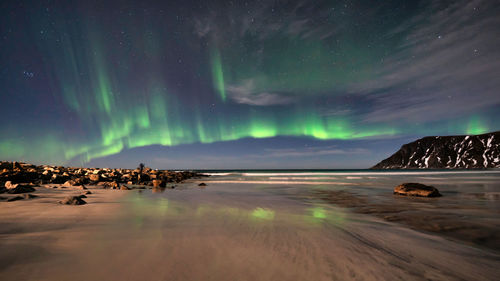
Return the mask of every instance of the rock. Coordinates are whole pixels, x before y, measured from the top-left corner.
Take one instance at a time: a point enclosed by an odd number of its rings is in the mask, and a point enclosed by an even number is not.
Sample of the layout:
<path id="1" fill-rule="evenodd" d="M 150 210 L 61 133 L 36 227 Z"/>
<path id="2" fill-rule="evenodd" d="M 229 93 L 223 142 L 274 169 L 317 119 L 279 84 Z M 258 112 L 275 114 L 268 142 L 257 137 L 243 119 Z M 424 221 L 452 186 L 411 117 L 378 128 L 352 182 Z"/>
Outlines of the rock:
<path id="1" fill-rule="evenodd" d="M 66 181 L 63 185 L 64 187 L 81 186 L 83 185 L 82 180 L 80 178 L 76 178 L 78 179 L 70 180 Z"/>
<path id="2" fill-rule="evenodd" d="M 145 182 L 150 180 L 150 176 L 147 174 L 140 174 L 138 177 L 138 181 L 141 182 Z"/>
<path id="3" fill-rule="evenodd" d="M 9 198 L 7 197 L 0 196 L 0 201 L 6 200 Z"/>
<path id="4" fill-rule="evenodd" d="M 16 194 L 25 193 L 34 192 L 35 190 L 34 188 L 28 185 L 19 185 L 15 188 L 9 189 L 8 192 L 10 194 Z"/>
<path id="5" fill-rule="evenodd" d="M 112 189 L 118 189 L 120 188 L 120 184 L 118 182 L 114 181 L 112 182 L 107 184 L 106 186 Z"/>
<path id="6" fill-rule="evenodd" d="M 66 181 L 62 186 L 63 187 L 69 187 L 74 186 L 74 181 L 70 180 Z"/>
<path id="7" fill-rule="evenodd" d="M 92 194 L 92 192 L 88 190 L 87 191 L 83 193 L 86 195 Z"/>
<path id="8" fill-rule="evenodd" d="M 87 198 L 87 196 L 83 194 L 78 196 L 80 198 Z"/>
<path id="9" fill-rule="evenodd" d="M 403 183 L 403 184 L 396 186 L 394 190 L 394 194 L 401 195 L 409 196 L 426 197 L 438 197 L 442 195 L 439 192 L 435 187 L 422 184 L 418 183 Z"/>
<path id="10" fill-rule="evenodd" d="M 62 184 L 69 180 L 69 178 L 68 176 L 64 176 L 56 174 L 53 174 L 50 181 L 54 184 Z"/>
<path id="11" fill-rule="evenodd" d="M 30 199 L 37 198 L 38 196 L 31 194 L 23 194 L 24 199 Z"/>
<path id="12" fill-rule="evenodd" d="M 8 199 L 7 198 L 7 202 L 18 201 L 18 200 L 22 200 L 25 198 L 21 196 L 14 196 L 16 197 L 12 197 Z"/>
<path id="13" fill-rule="evenodd" d="M 86 204 L 86 202 L 78 196 L 70 196 L 58 202 L 61 204 L 72 205 L 81 205 Z"/>
<path id="14" fill-rule="evenodd" d="M 153 185 L 154 188 L 165 187 L 166 187 L 166 182 L 161 180 L 155 179 L 157 180 L 154 180 L 152 181 Z"/>
<path id="15" fill-rule="evenodd" d="M 83 184 L 78 188 L 82 190 L 87 190 L 87 189 Z"/>
<path id="16" fill-rule="evenodd" d="M 208 186 L 204 183 L 200 183 L 200 184 L 197 185 L 199 186 Z"/>
<path id="17" fill-rule="evenodd" d="M 124 185 L 121 185 L 120 190 L 130 190 L 130 188 Z"/>
<path id="18" fill-rule="evenodd" d="M 89 177 L 90 181 L 97 182 L 99 182 L 101 178 L 100 174 L 93 174 L 89 175 Z"/>
<path id="19" fill-rule="evenodd" d="M 7 189 L 4 187 L 0 187 L 0 194 L 3 193 L 7 192 Z"/>
<path id="20" fill-rule="evenodd" d="M 14 184 L 10 182 L 12 181 L 7 181 L 5 184 L 5 188 L 9 189 L 13 189 L 17 187 L 19 184 Z"/>

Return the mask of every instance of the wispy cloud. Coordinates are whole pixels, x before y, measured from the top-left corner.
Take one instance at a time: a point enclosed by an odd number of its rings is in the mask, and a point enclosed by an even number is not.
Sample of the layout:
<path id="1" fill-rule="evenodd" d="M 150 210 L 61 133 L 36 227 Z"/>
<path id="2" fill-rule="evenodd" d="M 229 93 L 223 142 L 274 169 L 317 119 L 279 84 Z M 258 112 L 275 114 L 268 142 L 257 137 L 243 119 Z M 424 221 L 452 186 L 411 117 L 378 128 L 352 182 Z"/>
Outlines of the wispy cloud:
<path id="1" fill-rule="evenodd" d="M 315 157 L 333 155 L 338 155 L 361 154 L 365 154 L 370 153 L 370 151 L 362 148 L 346 149 L 340 148 L 336 146 L 329 146 L 325 147 L 311 147 L 283 149 L 265 149 L 265 154 L 258 156 L 261 157 Z"/>
<path id="2" fill-rule="evenodd" d="M 241 85 L 228 85 L 226 88 L 228 95 L 231 99 L 237 103 L 244 104 L 259 106 L 282 105 L 293 103 L 296 100 L 291 96 L 282 95 L 277 93 L 262 92 L 256 91 L 254 80 L 251 79 L 243 81 Z"/>
<path id="3" fill-rule="evenodd" d="M 440 2 L 435 2 L 423 13 L 409 19 L 394 30 L 389 32 L 388 36 L 399 36 L 410 30 L 398 51 L 385 58 L 383 65 L 376 79 L 352 86 L 350 90 L 353 94 L 363 94 L 371 100 L 373 106 L 364 117 L 365 121 L 374 122 L 404 120 L 426 121 L 466 114 L 500 103 L 498 74 L 500 70 L 500 53 L 498 49 L 500 42 L 499 32 L 500 22 L 497 5 L 494 1 L 473 0 L 475 1 L 457 1 L 447 6 Z"/>

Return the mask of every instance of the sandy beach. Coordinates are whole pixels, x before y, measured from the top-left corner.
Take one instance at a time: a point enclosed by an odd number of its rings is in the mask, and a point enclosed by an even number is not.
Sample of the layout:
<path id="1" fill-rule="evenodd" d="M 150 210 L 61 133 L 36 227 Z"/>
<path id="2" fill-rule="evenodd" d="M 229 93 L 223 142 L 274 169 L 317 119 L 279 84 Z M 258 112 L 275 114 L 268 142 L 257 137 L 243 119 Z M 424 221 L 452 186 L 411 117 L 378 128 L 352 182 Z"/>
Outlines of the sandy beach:
<path id="1" fill-rule="evenodd" d="M 448 239 L 443 236 L 411 229 L 403 224 L 390 222 L 379 217 L 360 213 L 320 200 L 298 200 L 288 195 L 294 192 L 292 187 L 269 185 L 260 186 L 208 183 L 207 188 L 200 188 L 197 180 L 190 180 L 174 189 L 112 190 L 89 186 L 91 192 L 85 200 L 89 204 L 78 206 L 61 205 L 56 202 L 68 195 L 78 195 L 83 191 L 75 187 L 53 189 L 38 186 L 34 199 L 0 203 L 0 273 L 3 280 L 494 280 L 500 273 L 500 256 L 498 252 Z"/>

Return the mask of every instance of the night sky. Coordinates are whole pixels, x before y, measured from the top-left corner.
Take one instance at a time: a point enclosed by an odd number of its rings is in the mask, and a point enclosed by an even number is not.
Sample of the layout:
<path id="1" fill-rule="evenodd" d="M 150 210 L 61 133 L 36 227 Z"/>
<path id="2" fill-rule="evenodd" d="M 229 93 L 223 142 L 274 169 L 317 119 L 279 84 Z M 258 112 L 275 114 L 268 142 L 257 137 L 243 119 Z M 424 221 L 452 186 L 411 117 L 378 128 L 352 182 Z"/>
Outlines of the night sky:
<path id="1" fill-rule="evenodd" d="M 393 153 L 403 144 L 427 135 L 474 134 L 500 130 L 500 1 L 139 1 L 3 1 L 0 5 L 0 159 L 38 163 L 93 166 L 134 167 L 141 161 L 155 168 L 183 169 L 258 168 L 367 168 Z"/>

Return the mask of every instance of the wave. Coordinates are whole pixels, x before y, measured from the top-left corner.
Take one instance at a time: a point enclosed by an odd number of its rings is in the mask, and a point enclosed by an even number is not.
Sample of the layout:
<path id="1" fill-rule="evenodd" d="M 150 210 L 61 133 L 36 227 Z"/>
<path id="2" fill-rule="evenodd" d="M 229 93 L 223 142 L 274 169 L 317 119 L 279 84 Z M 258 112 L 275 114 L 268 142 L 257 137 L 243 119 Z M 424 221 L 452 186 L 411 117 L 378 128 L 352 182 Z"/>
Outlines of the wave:
<path id="1" fill-rule="evenodd" d="M 208 181 L 211 183 L 235 183 L 242 184 L 240 183 L 251 184 L 291 184 L 312 185 L 319 185 L 317 184 L 326 185 L 359 185 L 356 183 L 341 182 L 323 181 L 269 181 L 261 180 L 263 181 L 255 180 L 217 180 L 213 181 Z"/>
<path id="2" fill-rule="evenodd" d="M 234 174 L 240 174 L 238 173 L 228 173 L 230 172 L 222 173 L 215 172 L 213 173 L 201 173 L 202 175 L 215 176 L 226 176 Z"/>
<path id="3" fill-rule="evenodd" d="M 262 172 L 258 172 L 254 173 L 250 172 L 241 173 L 242 176 L 255 176 L 253 177 L 262 176 L 351 176 L 355 175 L 359 176 L 396 175 L 432 175 L 455 174 L 500 174 L 500 170 L 498 171 L 416 171 L 394 172 L 286 172 L 280 173 L 268 172 L 270 173 Z"/>

